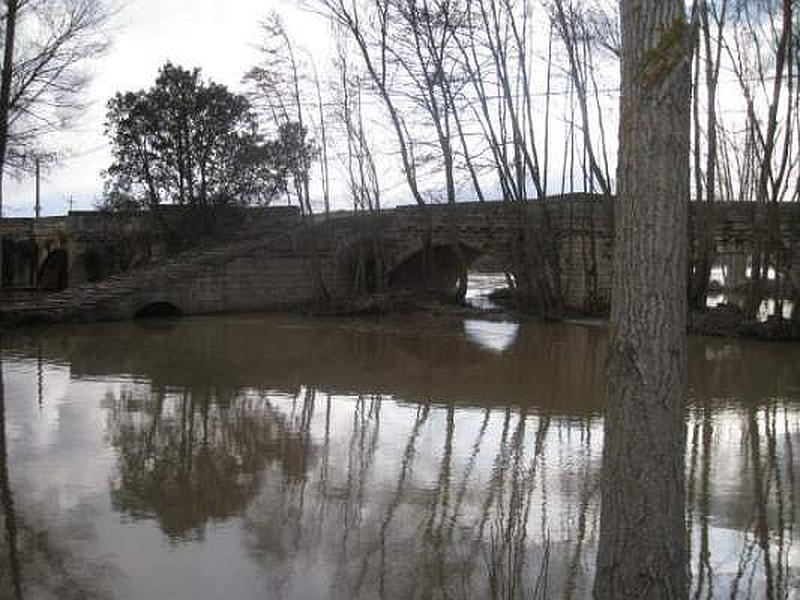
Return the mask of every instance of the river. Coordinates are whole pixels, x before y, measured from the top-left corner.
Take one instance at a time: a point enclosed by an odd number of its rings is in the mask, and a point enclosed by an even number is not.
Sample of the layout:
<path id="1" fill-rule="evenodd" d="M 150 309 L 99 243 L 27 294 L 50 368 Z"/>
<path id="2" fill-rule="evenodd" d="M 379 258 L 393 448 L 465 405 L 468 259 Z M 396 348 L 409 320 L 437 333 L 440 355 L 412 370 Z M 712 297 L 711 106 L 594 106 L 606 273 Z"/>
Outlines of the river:
<path id="1" fill-rule="evenodd" d="M 602 449 L 602 387 L 607 338 L 603 327 L 425 316 L 376 319 L 317 319 L 279 314 L 224 316 L 146 322 L 64 326 L 2 334 L 2 364 L 5 440 L 0 444 L 3 546 L 0 550 L 0 597 L 157 599 L 268 598 L 584 598 L 590 595 L 599 525 L 599 477 Z M 694 595 L 698 597 L 800 597 L 797 454 L 800 437 L 800 346 L 693 337 L 689 343 L 687 482 Z"/>

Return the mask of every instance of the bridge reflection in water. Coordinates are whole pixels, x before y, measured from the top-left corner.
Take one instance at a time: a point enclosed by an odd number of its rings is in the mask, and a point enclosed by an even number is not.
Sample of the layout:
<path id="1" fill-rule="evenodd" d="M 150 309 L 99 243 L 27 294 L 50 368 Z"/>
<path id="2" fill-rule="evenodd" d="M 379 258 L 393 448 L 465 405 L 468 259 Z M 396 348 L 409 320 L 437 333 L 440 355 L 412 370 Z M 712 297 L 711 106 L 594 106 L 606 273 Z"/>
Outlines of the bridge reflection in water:
<path id="1" fill-rule="evenodd" d="M 19 597 L 230 598 L 587 597 L 590 593 L 598 529 L 599 476 L 602 443 L 601 390 L 606 341 L 603 329 L 577 326 L 522 324 L 499 345 L 480 340 L 487 326 L 421 318 L 415 321 L 312 321 L 294 317 L 237 317 L 54 328 L 40 334 L 18 332 L 3 339 L 4 398 L 3 547 L 0 553 L 0 590 L 19 588 Z M 796 444 L 800 438 L 800 347 L 694 338 L 691 343 L 687 468 L 694 590 L 702 597 L 789 595 L 798 585 Z"/>

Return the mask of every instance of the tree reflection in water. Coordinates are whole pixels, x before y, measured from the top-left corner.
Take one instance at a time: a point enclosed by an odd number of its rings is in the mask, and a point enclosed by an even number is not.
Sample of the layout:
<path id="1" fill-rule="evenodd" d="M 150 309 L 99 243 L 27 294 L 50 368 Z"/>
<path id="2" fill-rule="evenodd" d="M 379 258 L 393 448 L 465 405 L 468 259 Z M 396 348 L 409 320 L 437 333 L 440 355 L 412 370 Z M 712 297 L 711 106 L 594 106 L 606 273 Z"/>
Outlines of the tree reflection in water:
<path id="1" fill-rule="evenodd" d="M 347 444 L 325 441 L 319 465 L 307 478 L 282 488 L 264 487 L 245 518 L 250 554 L 270 573 L 272 586 L 290 596 L 323 589 L 333 597 L 407 597 L 584 598 L 590 593 L 598 522 L 600 421 L 592 418 L 566 419 L 545 414 L 531 415 L 520 409 L 486 409 L 463 416 L 451 405 L 426 404 L 407 408 L 413 415 L 399 444 L 395 436 L 382 439 L 380 417 L 394 401 L 387 398 L 335 398 L 335 412 L 352 414 Z M 693 597 L 786 597 L 797 583 L 798 565 L 792 550 L 795 534 L 797 484 L 794 475 L 793 439 L 798 435 L 797 413 L 772 408 L 751 412 L 751 418 L 723 409 L 695 404 L 690 412 L 689 470 L 693 549 Z M 296 573 L 304 565 L 315 565 L 314 582 L 299 582 Z M 714 484 L 715 471 L 738 472 L 741 478 Z"/>
<path id="2" fill-rule="evenodd" d="M 597 538 L 602 421 L 592 409 L 569 416 L 552 409 L 524 405 L 472 406 L 451 401 L 406 403 L 386 394 L 334 394 L 306 388 L 288 392 L 199 388 L 139 393 L 134 390 L 107 401 L 110 441 L 119 453 L 118 473 L 111 484 L 114 508 L 137 518 L 155 518 L 173 542 L 202 538 L 205 524 L 241 516 L 246 549 L 268 578 L 270 589 L 285 596 L 404 597 L 580 598 L 590 594 Z M 763 403 L 760 390 L 739 389 L 740 399 L 715 402 L 715 392 L 732 364 L 722 361 L 694 388 L 688 413 L 687 485 L 692 547 L 693 597 L 785 597 L 797 580 L 797 560 L 792 552 L 796 514 L 793 443 L 798 434 L 797 413 L 788 402 Z M 596 374 L 596 358 L 592 357 L 584 372 Z M 553 361 L 563 366 L 561 351 L 553 351 Z"/>
<path id="3" fill-rule="evenodd" d="M 799 585 L 797 553 L 794 549 L 798 486 L 794 472 L 794 442 L 799 436 L 797 413 L 772 401 L 762 405 L 752 403 L 735 419 L 723 412 L 715 415 L 707 401 L 695 409 L 690 433 L 689 504 L 694 514 L 693 598 L 737 597 L 788 598 Z M 732 467 L 724 459 L 726 446 L 730 447 L 732 438 L 739 438 L 738 470 L 725 485 L 725 493 L 715 493 L 714 485 L 721 477 L 720 471 L 730 471 Z"/>
<path id="4" fill-rule="evenodd" d="M 6 551 L 2 555 L 5 560 L 0 562 L 0 581 L 7 581 L 7 588 L 15 599 L 22 599 L 22 592 L 21 571 L 18 548 L 17 520 L 14 508 L 14 502 L 9 479 L 8 464 L 8 455 L 6 433 L 5 402 L 5 390 L 3 376 L 2 356 L 0 359 L 0 502 L 2 506 L 3 525 L 4 537 L 7 544 Z"/>
<path id="5" fill-rule="evenodd" d="M 87 600 L 111 598 L 110 581 L 116 573 L 114 566 L 96 559 L 87 549 L 95 537 L 90 514 L 77 512 L 71 525 L 71 531 L 83 543 L 68 543 L 63 539 L 61 531 L 51 528 L 32 506 L 16 506 L 10 471 L 7 405 L 4 377 L 4 358 L 0 353 L 0 505 L 2 512 L 0 520 L 0 538 L 4 543 L 0 553 L 0 599 L 22 600 L 26 598 L 34 598 L 38 600 L 63 599 Z M 41 361 L 39 361 L 38 378 L 41 383 Z"/>
<path id="6" fill-rule="evenodd" d="M 599 415 L 606 338 L 600 329 L 522 325 L 512 347 L 501 353 L 482 350 L 459 329 L 434 335 L 316 325 L 271 328 L 267 321 L 192 323 L 192 334 L 206 340 L 193 355 L 186 347 L 185 330 L 132 329 L 127 337 L 103 336 L 108 347 L 94 352 L 96 336 L 84 333 L 45 338 L 41 351 L 46 369 L 48 357 L 69 355 L 72 381 L 88 381 L 69 408 L 74 420 L 94 420 L 101 398 L 106 423 L 98 442 L 81 451 L 111 454 L 96 494 L 87 493 L 74 506 L 90 506 L 106 528 L 97 540 L 90 512 L 59 513 L 41 502 L 21 473 L 52 466 L 23 455 L 37 446 L 21 437 L 8 439 L 7 472 L 0 470 L 4 510 L 0 589 L 13 589 L 12 562 L 18 557 L 22 594 L 52 580 L 65 597 L 93 597 L 117 588 L 101 570 L 126 566 L 94 564 L 92 556 L 119 556 L 120 539 L 137 536 L 143 518 L 163 530 L 142 527 L 150 544 L 169 539 L 168 553 L 155 546 L 152 559 L 144 555 L 141 570 L 181 590 L 195 558 L 202 553 L 214 579 L 225 579 L 230 598 L 261 589 L 266 597 L 397 598 L 582 598 L 590 595 L 597 540 L 602 421 Z M 796 442 L 800 436 L 800 372 L 796 347 L 696 339 L 690 341 L 687 466 L 688 525 L 691 529 L 692 598 L 789 598 L 798 585 Z M 11 407 L 35 403 L 37 344 L 29 343 L 31 395 Z M 132 580 L 129 596 L 153 597 Z M 244 562 L 250 579 L 236 579 Z M 170 561 L 184 551 L 185 566 Z M 57 477 L 44 491 L 59 490 Z"/>
<path id="7" fill-rule="evenodd" d="M 319 463 L 306 480 L 291 482 L 285 487 L 265 486 L 244 517 L 251 554 L 270 574 L 271 589 L 279 596 L 321 595 L 335 597 L 551 597 L 552 592 L 565 592 L 564 580 L 551 585 L 552 548 L 559 548 L 553 567 L 570 580 L 570 593 L 580 595 L 588 591 L 587 561 L 582 558 L 586 532 L 595 528 L 587 523 L 596 520 L 595 473 L 590 470 L 599 449 L 582 423 L 576 431 L 567 422 L 510 408 L 461 411 L 451 404 L 398 405 L 393 399 L 377 396 L 333 397 L 333 411 L 337 424 L 349 423 L 346 434 L 339 429 L 339 444 L 330 440 L 331 400 L 327 399 L 324 417 L 314 423 L 324 440 Z M 381 417 L 387 409 L 395 419 L 399 410 L 409 417 L 400 431 L 396 426 L 382 431 Z M 579 451 L 564 447 L 553 453 L 555 438 L 578 434 Z M 563 500 L 574 492 L 576 486 L 582 500 L 576 515 L 571 504 Z M 578 539 L 560 525 L 571 520 L 582 523 Z M 299 582 L 296 573 L 307 564 L 316 568 Z M 547 489 L 551 484 L 557 488 L 550 507 Z M 562 523 L 550 524 L 548 512 Z M 562 563 L 567 555 L 571 566 Z"/>
<path id="8" fill-rule="evenodd" d="M 205 525 L 210 521 L 221 521 L 243 512 L 259 489 L 266 465 L 279 464 L 286 481 L 299 481 L 304 478 L 313 456 L 306 414 L 313 410 L 314 393 L 310 391 L 301 395 L 302 415 L 299 422 L 275 408 L 269 396 L 252 392 L 239 393 L 231 390 L 183 390 L 179 391 L 156 390 L 152 395 L 131 390 L 124 391 L 117 402 L 112 396 L 106 399 L 109 438 L 118 455 L 118 471 L 111 484 L 111 495 L 114 508 L 135 518 L 155 518 L 165 533 L 175 541 L 193 538 L 202 539 Z"/>

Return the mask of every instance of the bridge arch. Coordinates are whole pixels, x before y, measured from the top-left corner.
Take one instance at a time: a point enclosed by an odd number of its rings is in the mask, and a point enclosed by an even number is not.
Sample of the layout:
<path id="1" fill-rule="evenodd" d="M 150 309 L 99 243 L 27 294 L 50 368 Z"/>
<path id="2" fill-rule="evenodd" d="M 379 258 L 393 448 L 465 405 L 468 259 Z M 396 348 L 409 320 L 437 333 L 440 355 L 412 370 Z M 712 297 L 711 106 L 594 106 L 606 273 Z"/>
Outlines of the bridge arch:
<path id="1" fill-rule="evenodd" d="M 36 280 L 38 289 L 53 291 L 59 291 L 67 288 L 69 281 L 69 256 L 67 250 L 63 248 L 57 248 L 50 251 L 41 265 L 38 271 Z"/>
<path id="2" fill-rule="evenodd" d="M 19 287 L 31 287 L 35 286 L 40 249 L 35 240 L 18 240 L 2 238 L 2 287 L 10 288 Z"/>
<path id="3" fill-rule="evenodd" d="M 469 265 L 484 253 L 482 249 L 462 243 L 455 244 L 441 241 L 435 241 L 428 244 L 420 244 L 398 255 L 388 275 L 388 287 L 396 289 L 420 290 L 462 298 L 466 290 Z"/>
<path id="4" fill-rule="evenodd" d="M 133 320 L 144 319 L 182 316 L 185 313 L 175 304 L 166 300 L 159 300 L 144 304 L 137 309 L 133 315 Z"/>

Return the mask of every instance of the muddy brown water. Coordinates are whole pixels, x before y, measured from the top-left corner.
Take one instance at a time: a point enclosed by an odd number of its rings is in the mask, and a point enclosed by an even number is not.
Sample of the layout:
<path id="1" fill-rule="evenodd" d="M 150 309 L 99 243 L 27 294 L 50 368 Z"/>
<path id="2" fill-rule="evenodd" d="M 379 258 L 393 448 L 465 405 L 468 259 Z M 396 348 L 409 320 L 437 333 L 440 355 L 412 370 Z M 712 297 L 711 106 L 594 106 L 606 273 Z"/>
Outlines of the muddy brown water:
<path id="1" fill-rule="evenodd" d="M 21 330 L 1 336 L 5 434 L 1 457 L 2 543 L 0 550 L 0 598 L 210 599 L 215 598 L 479 598 L 504 597 L 582 598 L 590 595 L 599 523 L 599 475 L 602 445 L 602 386 L 607 337 L 604 328 L 431 317 L 347 320 L 278 315 L 246 315 Z M 689 363 L 687 473 L 694 592 L 703 597 L 800 597 L 798 525 L 800 418 L 800 345 L 691 338 Z"/>

